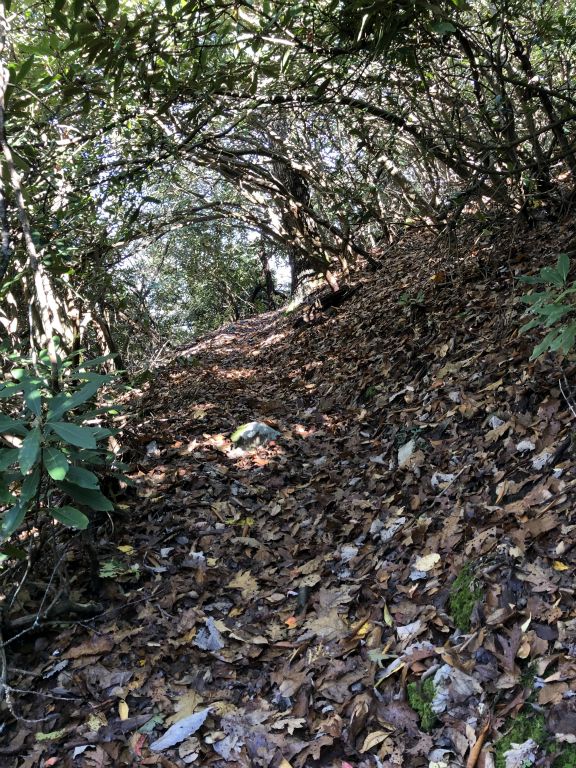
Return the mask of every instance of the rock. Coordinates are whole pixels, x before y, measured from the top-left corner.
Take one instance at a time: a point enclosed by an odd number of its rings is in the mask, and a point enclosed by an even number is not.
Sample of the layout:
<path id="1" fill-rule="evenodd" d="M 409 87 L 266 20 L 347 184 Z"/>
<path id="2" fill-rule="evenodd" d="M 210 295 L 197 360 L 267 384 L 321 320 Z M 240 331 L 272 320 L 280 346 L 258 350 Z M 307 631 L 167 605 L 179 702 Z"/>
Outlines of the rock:
<path id="1" fill-rule="evenodd" d="M 270 427 L 266 424 L 261 422 L 250 422 L 237 428 L 231 436 L 231 440 L 241 448 L 251 448 L 256 446 L 263 445 L 273 440 L 275 440 L 280 436 L 280 432 Z"/>

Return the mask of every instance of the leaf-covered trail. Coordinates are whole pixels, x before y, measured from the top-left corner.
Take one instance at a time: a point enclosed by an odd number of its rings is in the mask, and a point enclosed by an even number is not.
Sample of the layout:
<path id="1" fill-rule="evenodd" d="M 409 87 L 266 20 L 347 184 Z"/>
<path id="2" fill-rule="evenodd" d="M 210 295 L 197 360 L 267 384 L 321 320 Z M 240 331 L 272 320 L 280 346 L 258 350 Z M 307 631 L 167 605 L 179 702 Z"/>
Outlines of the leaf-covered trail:
<path id="1" fill-rule="evenodd" d="M 27 716 L 54 715 L 41 730 L 63 732 L 52 742 L 32 743 L 33 726 L 14 725 L 4 754 L 27 755 L 9 764 L 23 768 L 54 757 L 57 765 L 268 766 L 275 768 L 405 766 L 491 766 L 493 747 L 520 709 L 542 719 L 544 735 L 535 759 L 566 748 L 565 736 L 576 732 L 576 615 L 574 611 L 574 482 L 571 415 L 551 363 L 528 363 L 531 341 L 517 335 L 518 307 L 513 303 L 515 267 L 510 263 L 481 267 L 478 254 L 449 277 L 429 261 L 414 276 L 414 246 L 396 253 L 394 276 L 384 270 L 365 282 L 349 302 L 297 329 L 282 311 L 228 326 L 184 350 L 145 385 L 138 405 L 137 501 L 130 502 L 102 561 L 116 560 L 117 579 L 104 581 L 106 611 L 94 620 L 37 643 L 35 672 L 45 675 L 43 692 L 76 697 L 75 703 L 34 699 Z M 263 420 L 281 432 L 278 442 L 242 452 L 229 439 L 238 424 Z M 155 742 L 176 720 L 203 712 L 170 748 Z M 454 590 L 454 579 L 464 571 L 463 590 Z M 423 699 L 432 690 L 435 712 Z"/>

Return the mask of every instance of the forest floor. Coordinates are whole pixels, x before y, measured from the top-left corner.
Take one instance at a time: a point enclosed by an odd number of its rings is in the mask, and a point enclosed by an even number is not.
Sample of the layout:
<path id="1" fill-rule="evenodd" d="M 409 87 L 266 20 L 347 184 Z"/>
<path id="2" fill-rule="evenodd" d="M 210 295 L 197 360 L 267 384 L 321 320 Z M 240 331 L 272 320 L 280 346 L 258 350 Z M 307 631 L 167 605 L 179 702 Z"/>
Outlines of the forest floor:
<path id="1" fill-rule="evenodd" d="M 14 711 L 36 723 L 8 718 L 0 753 L 1 766 L 211 766 L 292 768 L 339 768 L 576 766 L 575 456 L 571 386 L 576 370 L 571 360 L 529 360 L 536 336 L 520 336 L 519 274 L 532 274 L 576 241 L 576 223 L 572 220 L 527 230 L 510 225 L 494 235 L 466 230 L 467 247 L 421 233 L 383 256 L 383 270 L 360 277 L 348 302 L 294 326 L 304 307 L 291 314 L 279 311 L 229 325 L 182 349 L 131 395 L 129 422 L 136 492 L 119 503 L 120 518 L 98 532 L 102 612 L 93 618 L 38 633 L 9 651 L 9 684 L 32 694 L 14 693 Z M 281 432 L 277 441 L 245 451 L 230 442 L 234 429 L 250 421 L 263 421 Z M 81 548 L 68 564 L 76 599 L 90 599 Z"/>

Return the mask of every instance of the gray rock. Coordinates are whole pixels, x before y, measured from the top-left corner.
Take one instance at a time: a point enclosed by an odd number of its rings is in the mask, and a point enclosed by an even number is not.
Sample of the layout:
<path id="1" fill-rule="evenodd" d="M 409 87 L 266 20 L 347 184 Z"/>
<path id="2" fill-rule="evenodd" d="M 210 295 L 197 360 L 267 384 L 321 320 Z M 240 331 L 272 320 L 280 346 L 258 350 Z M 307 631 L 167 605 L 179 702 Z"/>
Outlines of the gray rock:
<path id="1" fill-rule="evenodd" d="M 270 427 L 264 423 L 255 421 L 239 426 L 232 435 L 231 439 L 237 446 L 245 449 L 265 444 L 280 437 L 280 432 Z"/>

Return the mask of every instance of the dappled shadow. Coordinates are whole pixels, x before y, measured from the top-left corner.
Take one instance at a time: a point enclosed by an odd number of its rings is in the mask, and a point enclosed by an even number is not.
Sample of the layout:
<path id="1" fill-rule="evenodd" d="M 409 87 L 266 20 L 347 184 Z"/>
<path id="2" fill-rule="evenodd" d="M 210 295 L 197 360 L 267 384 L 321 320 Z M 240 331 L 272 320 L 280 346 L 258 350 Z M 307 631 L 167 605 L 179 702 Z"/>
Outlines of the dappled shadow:
<path id="1" fill-rule="evenodd" d="M 571 494 L 576 481 L 572 459 L 559 450 L 571 433 L 569 410 L 550 384 L 558 374 L 552 363 L 529 364 L 529 341 L 518 342 L 519 307 L 510 300 L 512 283 L 498 278 L 430 285 L 422 307 L 403 307 L 388 274 L 382 274 L 362 286 L 353 300 L 319 324 L 297 330 L 282 312 L 235 324 L 181 349 L 175 363 L 149 383 L 137 404 L 143 425 L 133 445 L 137 499 L 128 502 L 125 519 L 116 519 L 112 542 L 100 545 L 100 561 L 121 560 L 126 570 L 102 588 L 110 608 L 88 626 L 62 629 L 55 660 L 50 641 L 37 650 L 39 668 L 83 701 L 83 709 L 60 702 L 58 728 L 65 723 L 83 744 L 90 736 L 87 713 L 102 705 L 110 720 L 92 741 L 111 750 L 117 765 L 131 765 L 133 744 L 122 737 L 115 707 L 124 700 L 132 717 L 174 717 L 211 708 L 201 735 L 184 742 L 202 765 L 250 765 L 249 750 L 266 766 L 278 765 L 371 768 L 392 754 L 408 754 L 415 768 L 427 765 L 430 751 L 457 721 L 479 725 L 485 709 L 499 712 L 492 738 L 497 738 L 508 711 L 528 696 L 523 676 L 534 658 L 542 658 L 573 687 L 576 674 L 564 653 L 573 609 L 571 578 L 573 555 L 568 532 L 575 523 Z M 457 697 L 449 685 L 442 689 L 449 707 L 429 734 L 423 732 L 416 712 L 401 698 L 406 687 L 441 668 L 470 695 Z M 473 632 L 457 626 L 449 588 L 467 564 L 473 567 L 482 602 L 469 618 Z M 241 452 L 229 439 L 236 426 L 254 420 L 266 421 L 281 433 L 276 443 Z M 554 459 L 536 469 L 532 459 L 548 449 Z M 148 756 L 149 736 L 137 734 L 140 753 Z M 542 685 L 551 701 L 557 693 L 553 681 Z M 151 725 L 157 735 L 169 726 L 167 719 Z M 468 741 L 460 743 L 458 761 L 465 762 Z M 45 691 L 59 689 L 46 678 Z"/>

